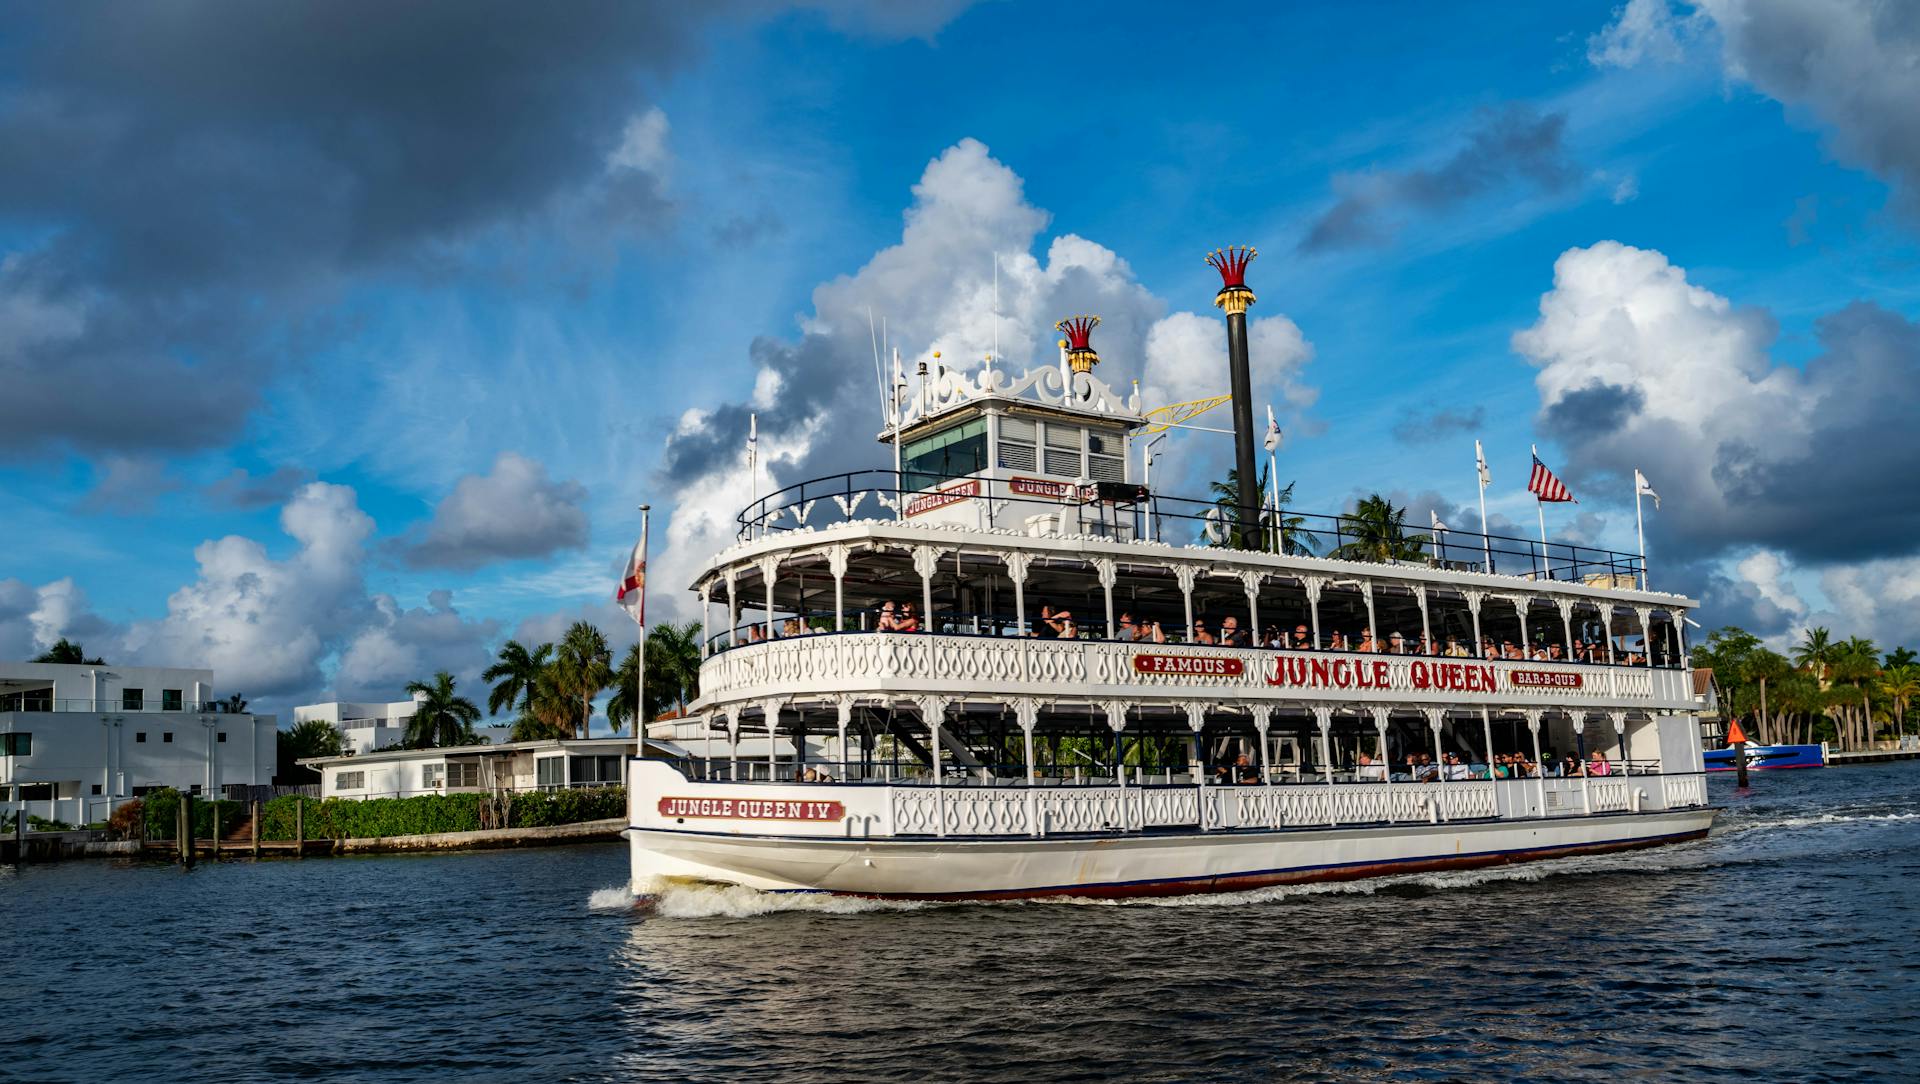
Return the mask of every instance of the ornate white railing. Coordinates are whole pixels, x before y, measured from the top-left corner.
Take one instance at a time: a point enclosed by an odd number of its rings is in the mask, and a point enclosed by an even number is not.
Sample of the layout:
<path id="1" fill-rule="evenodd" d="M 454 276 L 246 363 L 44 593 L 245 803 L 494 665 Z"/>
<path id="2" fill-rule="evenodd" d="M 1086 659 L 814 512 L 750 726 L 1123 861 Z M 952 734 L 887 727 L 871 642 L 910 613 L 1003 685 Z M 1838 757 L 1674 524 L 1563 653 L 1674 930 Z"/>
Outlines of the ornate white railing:
<path id="1" fill-rule="evenodd" d="M 718 706 L 763 698 L 848 693 L 888 694 L 951 693 L 1057 696 L 1235 699 L 1281 703 L 1336 700 L 1348 703 L 1580 707 L 1687 711 L 1694 707 L 1690 674 L 1681 670 L 1375 654 L 1283 651 L 1176 645 L 890 633 L 841 633 L 798 637 L 736 647 L 706 660 L 700 681 L 705 699 Z"/>
<path id="2" fill-rule="evenodd" d="M 1663 807 L 1668 809 L 1708 805 L 1706 778 L 1701 774 L 1657 776 L 1663 799 Z"/>

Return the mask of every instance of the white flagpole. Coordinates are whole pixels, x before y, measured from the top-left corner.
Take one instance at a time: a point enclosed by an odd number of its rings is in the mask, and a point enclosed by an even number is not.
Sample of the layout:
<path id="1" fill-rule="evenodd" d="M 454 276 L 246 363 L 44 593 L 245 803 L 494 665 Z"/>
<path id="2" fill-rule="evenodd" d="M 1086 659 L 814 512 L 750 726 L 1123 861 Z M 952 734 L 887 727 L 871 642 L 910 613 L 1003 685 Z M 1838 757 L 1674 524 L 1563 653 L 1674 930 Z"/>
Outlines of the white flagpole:
<path id="1" fill-rule="evenodd" d="M 1476 468 L 1478 476 L 1479 506 L 1483 545 L 1483 556 L 1485 560 L 1485 571 L 1489 573 L 1493 571 L 1488 533 L 1485 491 L 1489 483 L 1489 476 L 1486 470 L 1483 449 L 1480 441 L 1476 438 Z"/>
<path id="2" fill-rule="evenodd" d="M 1550 576 L 1550 561 L 1548 557 L 1548 542 L 1544 519 L 1544 502 L 1536 492 L 1536 508 L 1538 516 L 1542 546 L 1541 557 L 1541 574 Z M 1529 450 L 1535 461 L 1537 461 L 1537 445 L 1532 445 Z"/>
<path id="3" fill-rule="evenodd" d="M 1636 469 L 1635 477 L 1636 528 L 1640 558 L 1640 588 L 1643 592 L 1647 589 L 1646 552 L 1644 537 L 1644 524 L 1642 510 L 1642 492 L 1643 488 L 1640 484 L 1640 474 Z"/>
<path id="4" fill-rule="evenodd" d="M 646 626 L 645 617 L 646 583 L 643 577 L 640 589 L 638 658 L 636 669 L 636 697 L 634 705 L 636 756 L 644 758 L 645 752 L 644 691 Z M 649 529 L 650 504 L 643 504 L 638 507 L 642 514 L 642 529 L 641 552 L 646 555 Z"/>

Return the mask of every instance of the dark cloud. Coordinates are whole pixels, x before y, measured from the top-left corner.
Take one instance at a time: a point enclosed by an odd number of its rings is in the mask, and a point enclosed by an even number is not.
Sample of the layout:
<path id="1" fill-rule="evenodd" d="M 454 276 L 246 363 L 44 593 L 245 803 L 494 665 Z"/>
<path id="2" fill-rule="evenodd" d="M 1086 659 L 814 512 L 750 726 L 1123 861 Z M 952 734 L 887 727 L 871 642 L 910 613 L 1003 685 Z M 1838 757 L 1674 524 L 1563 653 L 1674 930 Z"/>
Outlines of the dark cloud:
<path id="1" fill-rule="evenodd" d="M 1869 0 L 1729 0 L 1706 8 L 1721 30 L 1726 70 L 1797 112 L 1806 110 L 1830 128 L 1834 148 L 1841 157 L 1862 165 L 1890 183 L 1910 213 L 1920 213 L 1920 112 L 1913 105 L 1920 97 L 1920 73 L 1913 61 L 1920 48 L 1920 5 Z"/>
<path id="2" fill-rule="evenodd" d="M 563 550 L 583 547 L 588 539 L 587 492 L 578 482 L 551 480 L 543 464 L 511 452 L 499 455 L 490 474 L 464 476 L 436 509 L 431 521 L 399 542 L 397 552 L 403 562 L 413 567 L 473 569 L 496 561 L 545 557 Z"/>
<path id="3" fill-rule="evenodd" d="M 1432 443 L 1460 434 L 1480 431 L 1485 425 L 1485 407 L 1476 406 L 1468 410 L 1443 409 L 1429 415 L 1418 415 L 1409 411 L 1395 424 L 1392 431 L 1396 440 L 1406 444 Z"/>
<path id="4" fill-rule="evenodd" d="M 691 23 L 713 16 L 715 5 L 595 1 L 555 11 L 508 3 L 184 2 L 125 8 L 107 20 L 59 5 L 20 9 L 0 49 L 0 218 L 45 227 L 45 239 L 0 261 L 0 372 L 8 389 L 0 449 L 193 448 L 230 440 L 305 318 L 359 274 L 443 263 L 462 241 L 563 209 L 592 213 L 604 228 L 643 228 L 666 211 L 656 177 L 607 165 L 627 118 L 646 105 L 641 80 L 668 71 L 694 52 Z"/>
<path id="5" fill-rule="evenodd" d="M 92 489 L 81 499 L 78 506 L 81 511 L 95 513 L 102 512 L 126 515 L 143 514 L 151 510 L 156 499 L 181 488 L 179 481 L 167 474 L 163 464 L 153 459 L 110 456 L 105 462 Z"/>
<path id="6" fill-rule="evenodd" d="M 1559 439 L 1580 440 L 1613 433 L 1644 407 L 1645 397 L 1641 389 L 1607 384 L 1596 381 L 1581 388 L 1566 393 L 1546 410 L 1543 418 L 1545 430 Z"/>
<path id="7" fill-rule="evenodd" d="M 750 215 L 737 215 L 729 218 L 713 228 L 712 233 L 715 240 L 726 246 L 744 246 L 754 244 L 777 237 L 784 233 L 786 228 L 784 221 L 771 210 L 763 209 Z"/>
<path id="8" fill-rule="evenodd" d="M 207 487 L 206 494 L 212 500 L 238 508 L 250 509 L 282 504 L 292 496 L 295 491 L 312 479 L 311 473 L 301 468 L 289 466 L 281 466 L 266 474 L 253 475 L 243 468 L 237 468 Z"/>
<path id="9" fill-rule="evenodd" d="M 1559 191 L 1572 183 L 1579 174 L 1564 145 L 1565 113 L 1541 114 L 1526 104 L 1511 104 L 1501 109 L 1483 111 L 1461 148 L 1439 166 L 1428 169 L 1341 175 L 1334 184 L 1343 197 L 1316 220 L 1299 247 L 1308 252 L 1384 243 L 1391 240 L 1405 214 L 1441 211 L 1522 181 L 1545 191 Z"/>

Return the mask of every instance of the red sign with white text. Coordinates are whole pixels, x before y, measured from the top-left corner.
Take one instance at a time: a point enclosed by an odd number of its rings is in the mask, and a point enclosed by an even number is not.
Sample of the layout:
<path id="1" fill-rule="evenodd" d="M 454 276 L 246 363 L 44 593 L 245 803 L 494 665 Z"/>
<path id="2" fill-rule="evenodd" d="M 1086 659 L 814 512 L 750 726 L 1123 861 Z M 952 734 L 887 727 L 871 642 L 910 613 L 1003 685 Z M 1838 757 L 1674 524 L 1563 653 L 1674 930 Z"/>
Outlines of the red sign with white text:
<path id="1" fill-rule="evenodd" d="M 1077 500 L 1082 503 L 1092 502 L 1097 496 L 1097 489 L 1092 486 L 1083 487 L 1074 482 L 1039 479 L 1015 475 L 1007 481 L 1010 492 L 1023 495 L 1048 497 L 1065 500 Z"/>
<path id="2" fill-rule="evenodd" d="M 928 494 L 917 496 L 908 501 L 904 514 L 908 517 L 912 517 L 980 495 L 980 482 L 976 479 Z"/>
<path id="3" fill-rule="evenodd" d="M 665 796 L 658 800 L 657 810 L 661 816 L 679 818 L 724 818 L 735 819 L 836 822 L 845 816 L 843 803 L 836 801 L 778 799 Z"/>
<path id="4" fill-rule="evenodd" d="M 1582 687 L 1583 679 L 1581 673 L 1525 670 L 1515 670 L 1508 673 L 1510 684 L 1517 687 L 1578 689 Z"/>
<path id="5" fill-rule="evenodd" d="M 1238 676 L 1244 672 L 1244 664 L 1240 659 L 1227 657 L 1151 654 L 1136 654 L 1133 658 L 1133 667 L 1136 673 L 1190 676 Z"/>

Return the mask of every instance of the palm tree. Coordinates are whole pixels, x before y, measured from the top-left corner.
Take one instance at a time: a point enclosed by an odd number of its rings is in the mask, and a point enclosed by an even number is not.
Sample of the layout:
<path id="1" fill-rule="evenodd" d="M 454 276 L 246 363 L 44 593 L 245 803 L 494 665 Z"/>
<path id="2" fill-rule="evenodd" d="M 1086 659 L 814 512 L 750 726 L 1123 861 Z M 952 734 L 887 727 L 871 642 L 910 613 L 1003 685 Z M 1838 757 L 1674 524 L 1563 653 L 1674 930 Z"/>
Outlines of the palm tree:
<path id="1" fill-rule="evenodd" d="M 1880 684 L 1881 694 L 1891 702 L 1895 711 L 1897 737 L 1904 738 L 1904 710 L 1909 702 L 1920 695 L 1920 667 L 1910 664 L 1890 667 L 1883 673 Z"/>
<path id="2" fill-rule="evenodd" d="M 474 739 L 472 724 L 480 718 L 480 711 L 471 701 L 456 694 L 454 677 L 448 671 L 439 671 L 431 683 L 416 681 L 406 685 L 406 692 L 416 695 L 417 703 L 415 712 L 407 725 L 406 744 L 413 748 L 445 747 L 471 743 Z"/>
<path id="3" fill-rule="evenodd" d="M 1281 532 L 1279 552 L 1297 555 L 1313 556 L 1313 547 L 1302 528 L 1304 517 L 1286 515 L 1283 510 L 1292 500 L 1294 485 L 1292 481 L 1279 491 L 1277 509 L 1264 508 L 1270 476 L 1265 468 L 1261 468 L 1257 484 L 1263 506 L 1258 514 L 1262 525 L 1263 549 L 1272 544 L 1272 532 L 1277 528 Z M 1217 522 L 1223 526 L 1239 522 L 1238 469 L 1229 469 L 1225 479 L 1210 483 L 1209 490 L 1213 495 Z M 1238 531 L 1228 527 L 1223 533 L 1223 541 L 1212 544 L 1225 548 L 1244 548 Z"/>
<path id="4" fill-rule="evenodd" d="M 1828 665 L 1834 658 L 1835 646 L 1831 639 L 1830 629 L 1823 627 L 1808 629 L 1803 629 L 1803 639 L 1800 645 L 1793 650 L 1792 659 L 1795 665 L 1812 671 L 1817 681 L 1824 687 Z"/>
<path id="5" fill-rule="evenodd" d="M 1334 550 L 1329 556 L 1342 559 L 1384 563 L 1397 560 L 1419 561 L 1425 558 L 1430 538 L 1425 534 L 1408 535 L 1405 531 L 1405 508 L 1396 508 L 1385 496 L 1375 493 L 1357 503 L 1354 511 L 1340 517 L 1339 529 L 1342 536 L 1353 539 Z"/>
<path id="6" fill-rule="evenodd" d="M 540 672 L 551 660 L 553 644 L 543 644 L 532 652 L 516 640 L 509 640 L 499 651 L 496 662 L 481 673 L 481 679 L 492 684 L 488 700 L 488 715 L 496 716 L 507 710 L 526 711 L 530 707 Z"/>
<path id="7" fill-rule="evenodd" d="M 1883 659 L 1883 669 L 1892 670 L 1913 666 L 1920 661 L 1920 655 L 1912 649 L 1904 647 L 1898 647 L 1886 653 Z"/>
<path id="8" fill-rule="evenodd" d="M 320 772 L 297 764 L 300 759 L 339 755 L 343 749 L 341 733 L 334 723 L 320 719 L 308 719 L 276 734 L 276 769 L 274 780 L 277 784 L 317 783 L 321 780 Z"/>
<path id="9" fill-rule="evenodd" d="M 216 702 L 218 711 L 229 714 L 245 714 L 248 707 L 248 702 L 243 695 L 236 693 L 231 695 L 224 700 Z"/>
<path id="10" fill-rule="evenodd" d="M 557 646 L 555 659 L 548 668 L 554 691 L 570 700 L 578 711 L 578 737 L 587 737 L 594 699 L 612 683 L 614 675 L 611 668 L 610 651 L 604 635 L 591 622 L 579 621 L 571 626 Z"/>
<path id="11" fill-rule="evenodd" d="M 82 665 L 105 665 L 101 658 L 86 658 L 82 645 L 76 642 L 71 642 L 63 637 L 57 643 L 32 661 L 39 663 Z"/>
<path id="12" fill-rule="evenodd" d="M 646 664 L 644 698 L 645 718 L 656 718 L 670 706 L 683 714 L 688 704 L 698 698 L 701 655 L 699 640 L 700 622 L 689 621 L 684 623 L 665 622 L 648 630 L 645 640 Z M 608 716 L 617 732 L 633 718 L 633 698 L 640 658 L 640 646 L 635 644 L 626 654 L 615 676 L 615 691 L 608 705 Z"/>

